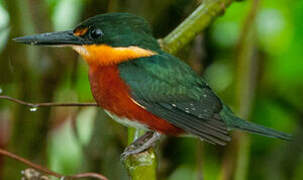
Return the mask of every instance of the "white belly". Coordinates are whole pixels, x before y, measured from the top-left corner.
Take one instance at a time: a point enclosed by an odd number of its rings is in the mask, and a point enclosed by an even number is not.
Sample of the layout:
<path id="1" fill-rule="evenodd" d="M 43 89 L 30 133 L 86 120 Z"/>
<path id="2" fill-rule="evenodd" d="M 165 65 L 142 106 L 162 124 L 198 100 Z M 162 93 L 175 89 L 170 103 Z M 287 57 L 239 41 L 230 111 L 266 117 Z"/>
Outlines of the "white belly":
<path id="1" fill-rule="evenodd" d="M 104 110 L 112 119 L 121 124 L 128 127 L 133 127 L 139 129 L 148 130 L 147 126 L 145 126 L 142 124 L 134 120 L 131 120 L 127 118 L 123 117 L 119 117 L 112 113 L 106 110 Z"/>

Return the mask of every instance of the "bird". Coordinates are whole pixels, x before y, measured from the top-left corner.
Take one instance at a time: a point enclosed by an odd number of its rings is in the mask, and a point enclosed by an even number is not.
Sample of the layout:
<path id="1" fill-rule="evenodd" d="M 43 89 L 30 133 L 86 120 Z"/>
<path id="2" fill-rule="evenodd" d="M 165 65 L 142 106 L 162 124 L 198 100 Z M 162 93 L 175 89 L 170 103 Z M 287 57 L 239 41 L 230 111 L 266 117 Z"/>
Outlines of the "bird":
<path id="1" fill-rule="evenodd" d="M 162 50 L 158 41 L 154 37 L 149 23 L 142 17 L 128 13 L 106 13 L 89 18 L 71 30 L 39 34 L 15 38 L 15 42 L 33 45 L 56 47 L 70 47 L 80 54 L 87 63 L 89 68 L 88 74 L 92 95 L 97 103 L 111 118 L 124 125 L 146 130 L 148 131 L 126 148 L 123 154 L 127 156 L 142 152 L 150 147 L 164 135 L 180 136 L 187 135 L 197 137 L 206 142 L 217 145 L 226 145 L 231 139 L 230 130 L 240 130 L 282 140 L 291 140 L 291 135 L 244 120 L 237 116 L 233 112 L 215 93 L 204 79 L 193 71 L 191 67 L 178 58 Z"/>

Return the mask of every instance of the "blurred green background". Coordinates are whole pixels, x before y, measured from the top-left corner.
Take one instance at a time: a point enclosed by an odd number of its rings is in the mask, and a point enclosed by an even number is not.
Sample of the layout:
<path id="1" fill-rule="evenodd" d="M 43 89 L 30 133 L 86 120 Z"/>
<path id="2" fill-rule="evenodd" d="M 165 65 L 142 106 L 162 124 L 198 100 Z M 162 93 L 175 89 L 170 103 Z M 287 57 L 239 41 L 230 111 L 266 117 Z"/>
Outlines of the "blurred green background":
<path id="1" fill-rule="evenodd" d="M 216 179 L 303 180 L 303 59 L 303 0 L 262 0 L 257 7 L 255 17 L 249 19 L 253 0 L 248 0 L 234 3 L 202 33 L 197 36 L 190 44 L 179 52 L 179 57 L 190 64 L 199 74 L 203 74 L 217 94 L 241 116 L 258 123 L 286 132 L 292 132 L 295 136 L 294 141 L 290 143 L 254 135 L 236 134 L 233 142 L 225 147 L 209 145 L 193 138 L 177 138 L 169 137 L 162 141 L 157 150 L 159 157 L 158 178 L 165 180 L 189 180 L 200 179 L 212 180 Z M 31 102 L 93 102 L 87 75 L 87 66 L 76 53 L 69 49 L 34 47 L 17 44 L 12 41 L 14 37 L 36 33 L 72 29 L 76 24 L 93 15 L 109 12 L 130 12 L 145 17 L 152 25 L 156 38 L 163 38 L 190 14 L 200 3 L 196 0 L 21 0 L 0 0 L 0 95 L 7 95 Z M 120 162 L 119 157 L 127 143 L 127 129 L 108 118 L 101 109 L 93 107 L 80 108 L 62 107 L 32 109 L 0 99 L 0 147 L 61 173 L 68 174 L 91 171 L 102 173 L 110 179 L 128 179 L 126 171 Z M 27 168 L 16 161 L 0 158 L 0 180 L 21 179 L 20 170 Z M 250 22 L 249 30 L 244 30 Z M 244 63 L 248 59 L 248 66 Z"/>

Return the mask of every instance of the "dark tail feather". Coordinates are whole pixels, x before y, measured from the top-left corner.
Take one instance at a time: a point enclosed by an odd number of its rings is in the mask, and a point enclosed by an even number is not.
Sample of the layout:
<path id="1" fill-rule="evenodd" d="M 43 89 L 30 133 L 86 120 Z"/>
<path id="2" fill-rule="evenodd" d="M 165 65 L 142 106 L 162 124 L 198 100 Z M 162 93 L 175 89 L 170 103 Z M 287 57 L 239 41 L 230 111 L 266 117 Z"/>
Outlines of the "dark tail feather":
<path id="1" fill-rule="evenodd" d="M 285 133 L 269 128 L 250 122 L 243 120 L 239 118 L 238 118 L 234 121 L 238 121 L 232 126 L 235 128 L 246 131 L 252 133 L 258 134 L 260 135 L 269 137 L 274 138 L 278 138 L 284 140 L 288 140 L 288 141 L 292 139 L 292 136 L 289 134 Z"/>
<path id="2" fill-rule="evenodd" d="M 269 128 L 250 122 L 246 121 L 235 116 L 231 110 L 226 106 L 224 105 L 223 109 L 220 113 L 221 116 L 226 123 L 228 127 L 234 129 L 232 128 L 243 130 L 248 132 L 257 134 L 273 138 L 277 138 L 285 140 L 291 140 L 292 138 L 293 137 L 289 134 L 285 133 Z"/>

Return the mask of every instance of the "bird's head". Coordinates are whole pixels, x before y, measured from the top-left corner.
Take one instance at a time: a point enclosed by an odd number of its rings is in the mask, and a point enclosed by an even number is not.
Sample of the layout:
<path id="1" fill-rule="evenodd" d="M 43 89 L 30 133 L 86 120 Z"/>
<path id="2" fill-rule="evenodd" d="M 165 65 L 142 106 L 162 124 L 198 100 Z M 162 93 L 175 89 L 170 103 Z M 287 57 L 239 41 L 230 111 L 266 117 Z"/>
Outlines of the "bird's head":
<path id="1" fill-rule="evenodd" d="M 143 18 L 127 13 L 109 13 L 92 17 L 79 24 L 75 29 L 66 31 L 46 33 L 15 38 L 14 40 L 21 43 L 36 45 L 52 46 L 57 47 L 67 46 L 71 47 L 84 57 L 85 60 L 90 64 L 99 64 L 104 65 L 118 63 L 132 59 L 143 57 L 151 56 L 157 53 L 160 49 L 158 42 L 152 35 L 151 29 L 148 24 Z"/>

